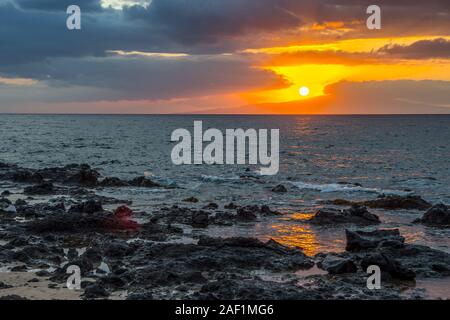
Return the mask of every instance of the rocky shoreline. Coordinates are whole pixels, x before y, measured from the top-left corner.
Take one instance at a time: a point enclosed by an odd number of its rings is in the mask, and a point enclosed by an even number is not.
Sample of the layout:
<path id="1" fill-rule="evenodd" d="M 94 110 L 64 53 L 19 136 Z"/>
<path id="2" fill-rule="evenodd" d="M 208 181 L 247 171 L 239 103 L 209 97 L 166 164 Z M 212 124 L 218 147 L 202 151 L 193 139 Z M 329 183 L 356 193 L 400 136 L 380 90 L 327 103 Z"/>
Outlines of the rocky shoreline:
<path id="1" fill-rule="evenodd" d="M 231 202 L 201 204 L 200 208 L 189 206 L 200 202 L 195 196 L 183 199 L 179 205 L 157 207 L 152 213 L 133 211 L 131 201 L 102 196 L 97 193 L 104 188 L 145 188 L 170 190 L 174 187 L 165 185 L 145 177 L 124 180 L 114 177 L 102 177 L 99 172 L 84 164 L 36 170 L 0 163 L 0 181 L 8 181 L 22 188 L 20 192 L 3 191 L 0 197 L 0 269 L 0 299 L 37 298 L 26 294 L 28 288 L 45 285 L 47 291 L 54 293 L 40 298 L 123 299 L 426 299 L 427 293 L 414 288 L 415 279 L 447 279 L 450 275 L 450 254 L 424 246 L 409 244 L 397 229 L 384 230 L 377 227 L 382 219 L 369 210 L 373 208 L 394 209 L 411 209 L 423 211 L 423 217 L 414 222 L 439 228 L 449 228 L 450 212 L 448 207 L 442 204 L 433 205 L 416 196 L 382 196 L 374 200 L 355 202 L 339 199 L 327 202 L 306 222 L 321 227 L 331 225 L 341 228 L 346 244 L 345 251 L 336 253 L 323 252 L 309 257 L 300 248 L 288 247 L 272 239 L 264 242 L 254 238 L 242 237 L 218 237 L 187 235 L 183 226 L 196 229 L 254 223 L 261 219 L 275 219 L 283 214 L 265 205 L 242 205 Z M 83 275 L 82 288 L 76 295 L 66 294 L 67 266 L 79 266 Z M 378 265 L 382 272 L 382 290 L 369 290 L 366 285 L 367 269 L 369 265 Z M 13 282 L 1 277 L 6 272 L 15 275 L 34 276 L 25 283 Z M 289 192 L 282 184 L 272 188 L 273 193 L 284 194 Z M 346 229 L 348 225 L 374 227 L 371 231 Z M 34 201 L 36 196 L 48 196 L 48 200 L 43 202 Z"/>

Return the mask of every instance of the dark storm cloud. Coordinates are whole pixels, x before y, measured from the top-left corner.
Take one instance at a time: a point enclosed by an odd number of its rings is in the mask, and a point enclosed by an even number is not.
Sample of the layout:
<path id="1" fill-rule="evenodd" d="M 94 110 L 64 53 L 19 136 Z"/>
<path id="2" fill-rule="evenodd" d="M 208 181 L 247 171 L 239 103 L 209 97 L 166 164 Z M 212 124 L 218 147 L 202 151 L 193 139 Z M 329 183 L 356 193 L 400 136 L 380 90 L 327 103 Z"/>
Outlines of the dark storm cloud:
<path id="1" fill-rule="evenodd" d="M 201 0 L 153 0 L 150 6 L 145 8 L 141 6 L 133 6 L 125 9 L 126 16 L 132 19 L 139 19 L 159 27 L 161 31 L 186 44 L 194 44 L 200 42 L 218 42 L 222 37 L 237 36 L 247 32 L 264 31 L 275 31 L 299 26 L 301 22 L 299 17 L 282 6 L 282 2 L 277 0 Z"/>
<path id="2" fill-rule="evenodd" d="M 52 88 L 71 87 L 87 87 L 105 91 L 92 100 L 137 100 L 144 99 L 153 100 L 188 97 L 233 92 L 237 90 L 247 90 L 265 87 L 279 87 L 285 84 L 282 79 L 269 72 L 249 67 L 245 62 L 238 59 L 227 57 L 211 57 L 175 59 L 109 56 L 104 58 L 92 58 L 76 59 L 70 58 L 54 59 L 46 64 L 34 63 L 6 69 L 8 76 L 38 79 Z M 65 99 L 72 101 L 83 100 L 82 96 L 68 94 Z"/>
<path id="3" fill-rule="evenodd" d="M 450 41 L 442 38 L 431 40 L 424 40 L 418 41 L 410 45 L 389 45 L 384 47 L 379 50 L 379 52 L 386 54 L 392 55 L 396 57 L 412 59 L 422 59 L 439 58 L 450 59 Z"/>
<path id="4" fill-rule="evenodd" d="M 65 12 L 68 6 L 73 5 L 77 5 L 81 7 L 85 11 L 98 11 L 102 10 L 100 0 L 14 0 L 21 8 L 26 9 L 31 9 L 45 11 L 60 11 Z"/>

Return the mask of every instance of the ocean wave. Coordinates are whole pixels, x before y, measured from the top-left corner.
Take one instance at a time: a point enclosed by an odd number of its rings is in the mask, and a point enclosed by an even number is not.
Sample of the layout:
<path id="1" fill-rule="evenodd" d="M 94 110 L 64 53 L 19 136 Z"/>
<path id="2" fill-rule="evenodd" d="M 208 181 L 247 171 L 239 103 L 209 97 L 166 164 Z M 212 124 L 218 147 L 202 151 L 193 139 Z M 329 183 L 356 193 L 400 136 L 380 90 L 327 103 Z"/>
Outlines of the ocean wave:
<path id="1" fill-rule="evenodd" d="M 307 183 L 299 181 L 300 182 L 290 182 L 291 184 L 300 189 L 305 190 L 313 190 L 325 193 L 338 192 L 356 192 L 371 193 L 391 195 L 405 196 L 413 193 L 411 192 L 398 190 L 394 190 L 375 188 L 369 188 L 347 184 L 340 184 L 336 183 L 326 184 L 319 184 Z"/>

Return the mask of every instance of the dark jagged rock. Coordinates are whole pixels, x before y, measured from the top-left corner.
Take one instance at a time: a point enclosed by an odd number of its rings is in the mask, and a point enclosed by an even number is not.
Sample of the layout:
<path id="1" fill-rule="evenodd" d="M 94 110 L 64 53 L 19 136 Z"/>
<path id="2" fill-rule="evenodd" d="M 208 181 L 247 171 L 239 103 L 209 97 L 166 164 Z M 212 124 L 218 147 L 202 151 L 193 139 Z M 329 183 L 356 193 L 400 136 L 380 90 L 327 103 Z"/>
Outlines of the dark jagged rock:
<path id="1" fill-rule="evenodd" d="M 378 266 L 382 272 L 387 272 L 391 277 L 403 280 L 414 280 L 416 276 L 415 272 L 405 267 L 398 261 L 392 258 L 385 254 L 378 252 L 374 252 L 376 253 L 371 253 L 363 257 L 361 262 L 361 266 L 365 271 L 369 266 L 374 265 Z"/>
<path id="2" fill-rule="evenodd" d="M 228 204 L 224 206 L 224 209 L 233 210 L 238 208 L 238 206 L 231 202 L 231 203 Z"/>
<path id="3" fill-rule="evenodd" d="M 13 287 L 11 286 L 6 284 L 0 281 L 0 290 L 3 289 L 8 289 Z"/>
<path id="4" fill-rule="evenodd" d="M 3 180 L 11 180 L 15 182 L 30 183 L 42 183 L 44 180 L 43 176 L 38 173 L 34 172 L 30 170 L 19 170 L 3 177 Z"/>
<path id="5" fill-rule="evenodd" d="M 431 204 L 424 200 L 419 196 L 414 196 L 410 195 L 405 197 L 395 195 L 395 196 L 383 196 L 377 199 L 373 200 L 366 201 L 362 204 L 370 208 L 380 208 L 389 210 L 404 209 L 421 210 L 425 210 L 431 207 Z"/>
<path id="6" fill-rule="evenodd" d="M 376 199 L 356 202 L 341 199 L 337 199 L 329 201 L 324 201 L 321 203 L 341 206 L 354 205 L 358 205 L 365 206 L 371 208 L 377 208 L 389 210 L 396 210 L 400 209 L 411 210 L 425 210 L 429 209 L 432 205 L 423 199 L 419 196 L 415 196 L 411 195 L 405 196 L 391 195 L 387 196 L 383 195 Z"/>
<path id="7" fill-rule="evenodd" d="M 147 188 L 159 188 L 163 187 L 162 185 L 151 180 L 146 178 L 147 177 L 141 176 L 143 177 L 138 177 L 133 179 L 128 182 L 131 186 Z"/>
<path id="8" fill-rule="evenodd" d="M 386 230 L 364 231 L 354 231 L 346 230 L 346 241 L 347 239 L 346 250 L 349 251 L 362 251 L 376 248 L 380 246 L 384 246 L 403 247 L 405 239 L 401 236 L 398 228 L 393 230 Z"/>
<path id="9" fill-rule="evenodd" d="M 354 205 L 350 208 L 345 210 L 341 210 L 329 208 L 320 209 L 312 218 L 308 220 L 311 223 L 321 225 L 329 225 L 346 223 L 365 224 L 379 224 L 380 222 L 378 216 L 369 212 L 365 206 Z"/>
<path id="10" fill-rule="evenodd" d="M 90 168 L 90 166 L 86 165 L 80 165 L 79 169 L 80 170 L 69 176 L 66 180 L 67 183 L 71 183 L 80 185 L 84 186 L 93 187 L 97 186 L 100 175 L 97 171 Z"/>
<path id="11" fill-rule="evenodd" d="M 2 197 L 6 197 L 11 195 L 11 192 L 7 190 L 3 191 L 0 195 Z"/>
<path id="12" fill-rule="evenodd" d="M 115 177 L 107 177 L 105 178 L 99 182 L 99 186 L 106 187 L 124 187 L 129 186 L 131 185 L 127 182 Z"/>
<path id="13" fill-rule="evenodd" d="M 8 295 L 4 296 L 0 296 L 0 300 L 9 301 L 25 300 L 29 300 L 27 298 L 17 295 Z"/>
<path id="14" fill-rule="evenodd" d="M 200 228 L 204 228 L 208 226 L 209 222 L 209 216 L 207 212 L 201 211 L 197 211 L 199 212 L 194 212 L 192 216 L 192 224 L 190 224 L 194 227 Z"/>
<path id="15" fill-rule="evenodd" d="M 200 201 L 196 198 L 194 197 L 191 197 L 187 198 L 181 201 L 186 202 L 193 203 L 197 203 Z"/>
<path id="16" fill-rule="evenodd" d="M 244 221 L 253 221 L 257 219 L 257 215 L 270 216 L 275 215 L 279 215 L 279 213 L 270 209 L 267 205 L 264 205 L 260 207 L 256 205 L 252 206 L 249 206 L 241 207 L 237 209 L 237 216 L 239 220 Z"/>
<path id="17" fill-rule="evenodd" d="M 203 209 L 210 210 L 214 210 L 219 208 L 219 206 L 215 203 L 210 203 L 204 207 L 203 208 Z"/>
<path id="18" fill-rule="evenodd" d="M 286 193 L 288 191 L 286 187 L 285 186 L 280 184 L 280 185 L 275 186 L 272 190 L 273 192 L 280 193 Z"/>
<path id="19" fill-rule="evenodd" d="M 24 189 L 24 193 L 28 195 L 45 195 L 52 194 L 54 191 L 54 187 L 52 183 L 48 182 L 44 183 L 39 184 L 27 187 Z"/>
<path id="20" fill-rule="evenodd" d="M 93 200 L 88 200 L 88 201 L 75 205 L 71 206 L 69 210 L 69 213 L 91 213 L 102 212 L 103 208 L 101 202 Z"/>
<path id="21" fill-rule="evenodd" d="M 253 210 L 246 208 L 238 208 L 237 211 L 237 216 L 238 220 L 243 221 L 252 221 L 257 220 L 257 217 Z"/>
<path id="22" fill-rule="evenodd" d="M 121 219 L 111 214 L 104 212 L 97 212 L 93 214 L 74 213 L 76 212 L 70 214 L 47 217 L 43 219 L 31 221 L 25 225 L 28 231 L 34 233 L 52 233 L 59 232 L 57 233 L 96 232 L 100 232 L 131 231 L 135 231 L 140 226 L 135 222 Z"/>
<path id="23" fill-rule="evenodd" d="M 3 209 L 11 205 L 12 204 L 10 200 L 6 198 L 0 198 L 0 209 Z"/>
<path id="24" fill-rule="evenodd" d="M 357 272 L 357 267 L 355 263 L 349 258 L 344 258 L 329 254 L 317 265 L 322 269 L 325 270 L 331 274 L 353 273 Z"/>
<path id="25" fill-rule="evenodd" d="M 98 284 L 94 283 L 89 285 L 85 288 L 84 294 L 84 298 L 88 299 L 105 298 L 109 296 L 109 294 L 105 289 L 104 287 Z"/>
<path id="26" fill-rule="evenodd" d="M 422 218 L 415 221 L 415 222 L 419 222 L 424 224 L 433 226 L 450 227 L 450 208 L 443 204 L 437 204 L 431 208 L 424 214 Z"/>
<path id="27" fill-rule="evenodd" d="M 115 258 L 127 256 L 133 253 L 134 249 L 125 241 L 123 241 L 117 240 L 110 243 L 108 245 L 105 249 L 104 253 L 106 256 Z"/>

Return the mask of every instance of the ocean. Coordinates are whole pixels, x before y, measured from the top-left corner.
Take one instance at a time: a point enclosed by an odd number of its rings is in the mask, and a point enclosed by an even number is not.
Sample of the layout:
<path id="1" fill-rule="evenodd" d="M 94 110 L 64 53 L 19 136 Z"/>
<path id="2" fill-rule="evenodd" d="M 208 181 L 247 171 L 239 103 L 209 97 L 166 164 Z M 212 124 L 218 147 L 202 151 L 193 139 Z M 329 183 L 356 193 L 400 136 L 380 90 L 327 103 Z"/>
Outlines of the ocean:
<path id="1" fill-rule="evenodd" d="M 320 201 L 340 198 L 351 200 L 373 199 L 383 194 L 419 195 L 431 203 L 450 203 L 450 115 L 368 116 L 237 116 L 165 115 L 4 115 L 0 116 L 0 162 L 11 163 L 30 168 L 56 167 L 72 163 L 87 163 L 104 175 L 128 179 L 142 174 L 154 180 L 176 187 L 172 190 L 125 188 L 113 189 L 103 188 L 99 193 L 133 201 L 133 209 L 146 211 L 150 217 L 159 207 L 180 204 L 183 198 L 196 196 L 203 205 L 210 202 L 267 205 L 287 215 L 264 219 L 255 224 L 220 227 L 211 227 L 206 230 L 188 230 L 187 234 L 205 233 L 216 236 L 254 236 L 265 240 L 273 238 L 284 244 L 303 247 L 309 256 L 324 251 L 342 251 L 345 245 L 345 236 L 342 228 L 320 228 L 303 222 L 321 206 Z M 192 130 L 195 119 L 203 121 L 204 131 L 208 128 L 229 129 L 235 128 L 280 129 L 280 172 L 274 176 L 258 176 L 259 166 L 239 165 L 173 165 L 170 156 L 174 144 L 170 140 L 172 131 L 179 128 Z M 404 210 L 392 211 L 369 209 L 380 216 L 383 228 L 398 228 L 410 243 L 424 244 L 450 253 L 450 230 L 436 229 L 412 223 L 422 212 Z M 270 189 L 281 183 L 289 190 L 284 194 L 273 193 Z M 20 187 L 1 182 L 0 191 Z"/>

